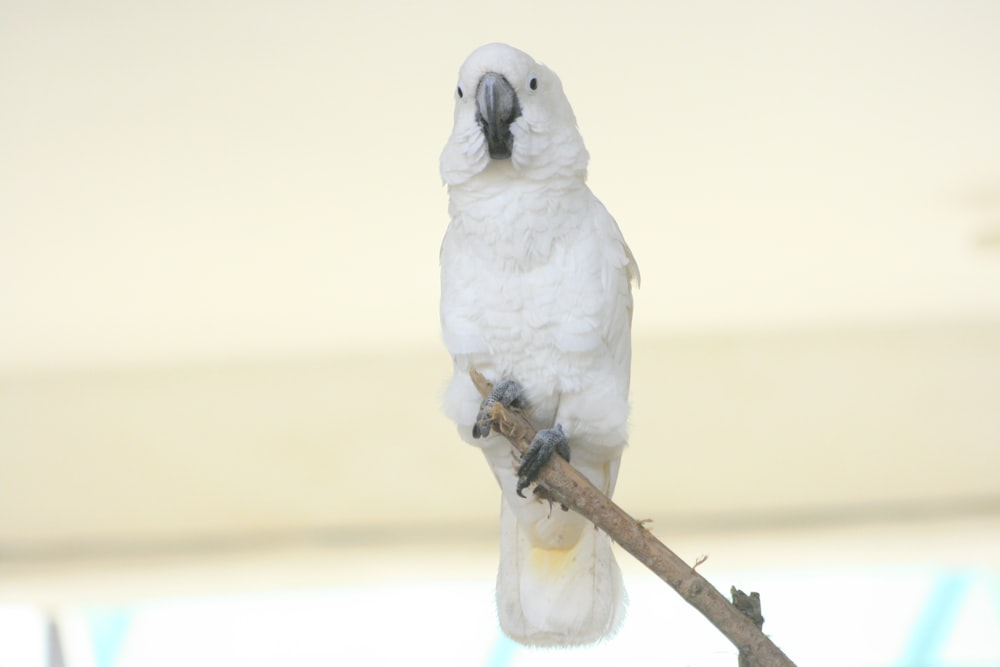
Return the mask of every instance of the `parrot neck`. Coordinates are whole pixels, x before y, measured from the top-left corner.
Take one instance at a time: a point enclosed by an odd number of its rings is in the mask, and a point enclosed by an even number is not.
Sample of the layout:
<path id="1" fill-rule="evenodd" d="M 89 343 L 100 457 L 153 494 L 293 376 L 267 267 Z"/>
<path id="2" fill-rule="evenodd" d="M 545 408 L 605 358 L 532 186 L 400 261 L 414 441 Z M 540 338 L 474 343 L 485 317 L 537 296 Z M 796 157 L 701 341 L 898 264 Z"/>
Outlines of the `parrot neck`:
<path id="1" fill-rule="evenodd" d="M 575 234 L 578 224 L 592 205 L 593 196 L 581 178 L 552 179 L 540 182 L 533 179 L 512 175 L 512 168 L 501 164 L 499 169 L 487 169 L 468 182 L 449 187 L 451 223 L 449 233 L 463 239 L 465 249 L 481 256 L 484 263 L 495 262 L 517 272 L 527 271 L 546 263 L 562 239 Z"/>
<path id="2" fill-rule="evenodd" d="M 481 209 L 484 217 L 494 217 L 498 210 L 510 211 L 522 208 L 535 209 L 546 206 L 545 201 L 552 202 L 555 198 L 589 191 L 585 182 L 586 172 L 558 176 L 552 175 L 545 179 L 538 179 L 515 169 L 510 160 L 493 162 L 478 174 L 466 181 L 449 185 L 448 189 L 452 207 L 457 212 L 472 213 Z"/>

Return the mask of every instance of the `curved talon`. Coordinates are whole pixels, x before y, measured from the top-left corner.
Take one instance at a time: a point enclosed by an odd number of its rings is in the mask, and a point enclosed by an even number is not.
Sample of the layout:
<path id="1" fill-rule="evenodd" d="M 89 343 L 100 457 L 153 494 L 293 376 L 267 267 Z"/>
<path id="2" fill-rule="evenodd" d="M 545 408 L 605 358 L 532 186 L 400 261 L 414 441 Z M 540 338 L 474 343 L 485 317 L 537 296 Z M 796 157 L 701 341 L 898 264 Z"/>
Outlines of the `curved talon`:
<path id="1" fill-rule="evenodd" d="M 518 482 L 516 488 L 517 495 L 524 498 L 522 491 L 535 480 L 553 453 L 557 453 L 568 462 L 570 458 L 570 452 L 568 440 L 561 426 L 557 424 L 554 428 L 538 431 L 533 439 L 530 448 L 521 456 L 521 464 L 517 472 L 518 476 Z"/>
<path id="2" fill-rule="evenodd" d="M 522 391 L 519 385 L 513 380 L 504 380 L 494 385 L 488 397 L 482 401 L 472 433 L 474 438 L 486 438 L 496 425 L 492 417 L 492 410 L 497 401 L 506 407 L 522 407 Z"/>
<path id="3" fill-rule="evenodd" d="M 482 403 L 473 428 L 472 434 L 474 438 L 486 437 L 492 429 L 493 423 L 491 412 L 492 408 L 496 401 L 491 398 L 487 398 Z"/>

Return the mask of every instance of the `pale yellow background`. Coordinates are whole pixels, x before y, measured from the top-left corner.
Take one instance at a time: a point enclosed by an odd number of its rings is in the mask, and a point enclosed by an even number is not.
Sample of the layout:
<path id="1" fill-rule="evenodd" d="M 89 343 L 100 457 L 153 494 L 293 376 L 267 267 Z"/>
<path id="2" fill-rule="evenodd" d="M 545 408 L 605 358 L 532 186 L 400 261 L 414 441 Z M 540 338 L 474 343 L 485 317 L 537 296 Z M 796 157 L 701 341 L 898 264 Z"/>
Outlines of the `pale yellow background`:
<path id="1" fill-rule="evenodd" d="M 508 40 L 559 71 L 592 155 L 591 185 L 619 221 L 643 269 L 636 307 L 633 442 L 623 465 L 618 498 L 625 507 L 674 530 L 1000 512 L 1000 6 L 996 3 L 617 3 L 117 2 L 92 3 L 0 2 L 0 550 L 18 557 L 290 540 L 316 534 L 357 541 L 493 534 L 499 498 L 485 464 L 440 415 L 437 400 L 450 366 L 437 335 L 437 248 L 448 218 L 436 158 L 449 132 L 456 71 L 469 50 L 487 41 Z"/>

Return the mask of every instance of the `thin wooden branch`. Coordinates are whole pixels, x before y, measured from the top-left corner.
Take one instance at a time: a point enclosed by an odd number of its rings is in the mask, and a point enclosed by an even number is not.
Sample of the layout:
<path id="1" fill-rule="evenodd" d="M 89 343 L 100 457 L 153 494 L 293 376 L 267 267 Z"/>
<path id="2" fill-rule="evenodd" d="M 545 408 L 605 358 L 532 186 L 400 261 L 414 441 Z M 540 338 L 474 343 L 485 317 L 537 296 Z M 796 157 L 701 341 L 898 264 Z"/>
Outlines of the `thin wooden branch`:
<path id="1" fill-rule="evenodd" d="M 744 655 L 755 660 L 760 667 L 795 667 L 793 662 L 743 613 L 732 604 L 711 584 L 649 532 L 642 523 L 633 518 L 604 495 L 566 461 L 554 455 L 543 469 L 536 481 L 548 499 L 569 508 L 587 518 L 674 589 L 685 600 L 699 611 Z M 491 412 L 497 429 L 522 454 L 529 446 L 536 431 L 522 412 L 506 408 L 497 401 Z M 471 373 L 472 380 L 485 399 L 493 385 L 474 369 Z"/>

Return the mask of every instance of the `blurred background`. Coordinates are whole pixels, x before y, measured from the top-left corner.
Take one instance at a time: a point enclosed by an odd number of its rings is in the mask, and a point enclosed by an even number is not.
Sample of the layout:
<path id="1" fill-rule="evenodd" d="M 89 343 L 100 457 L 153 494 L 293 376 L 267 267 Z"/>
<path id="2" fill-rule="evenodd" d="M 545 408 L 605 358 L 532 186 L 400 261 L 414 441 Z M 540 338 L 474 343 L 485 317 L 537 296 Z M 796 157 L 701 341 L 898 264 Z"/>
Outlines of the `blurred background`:
<path id="1" fill-rule="evenodd" d="M 736 651 L 672 591 L 620 553 L 633 603 L 622 634 L 596 648 L 561 652 L 524 650 L 499 637 L 492 600 L 499 494 L 480 453 L 462 444 L 437 406 L 451 364 L 437 334 L 438 248 L 448 217 L 436 160 L 450 130 L 453 86 L 464 57 L 481 43 L 506 40 L 559 72 L 592 156 L 590 184 L 619 222 L 643 269 L 635 316 L 632 444 L 624 459 L 616 500 L 672 547 L 724 592 L 732 585 L 762 592 L 765 629 L 799 665 L 1000 665 L 1000 9 L 996 2 L 506 2 L 502 6 L 452 2 L 106 2 L 0 2 L 0 666 L 417 664 L 498 665 L 736 665 Z"/>

